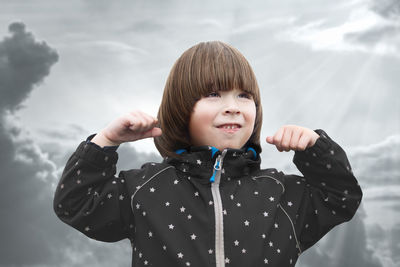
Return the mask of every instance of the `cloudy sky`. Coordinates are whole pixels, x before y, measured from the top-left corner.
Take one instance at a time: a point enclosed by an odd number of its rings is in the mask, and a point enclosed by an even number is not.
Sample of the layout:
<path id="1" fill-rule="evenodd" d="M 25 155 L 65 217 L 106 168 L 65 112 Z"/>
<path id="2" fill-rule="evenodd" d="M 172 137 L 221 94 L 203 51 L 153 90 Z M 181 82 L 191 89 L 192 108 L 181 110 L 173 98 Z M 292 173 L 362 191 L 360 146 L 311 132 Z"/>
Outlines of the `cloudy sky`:
<path id="1" fill-rule="evenodd" d="M 362 205 L 352 221 L 335 228 L 315 246 L 304 253 L 296 267 L 343 266 L 391 267 L 400 265 L 400 34 L 400 0 L 352 0 L 212 1 L 159 0 L 155 1 L 124 0 L 106 1 L 0 0 L 0 147 L 3 152 L 0 156 L 0 234 L 0 266 L 130 266 L 131 254 L 129 242 L 103 243 L 91 240 L 61 222 L 52 211 L 52 195 L 66 162 L 81 141 L 100 130 L 116 117 L 135 109 L 156 115 L 165 81 L 172 65 L 182 52 L 200 41 L 221 40 L 235 46 L 246 56 L 256 73 L 261 90 L 264 115 L 262 138 L 273 134 L 283 124 L 295 124 L 314 129 L 323 129 L 344 148 L 364 192 Z M 118 170 L 137 168 L 144 162 L 161 160 L 151 140 L 147 139 L 133 144 L 123 144 L 119 149 Z M 292 162 L 293 152 L 281 152 L 264 142 L 262 158 L 262 167 L 274 167 L 289 173 L 299 174 Z"/>

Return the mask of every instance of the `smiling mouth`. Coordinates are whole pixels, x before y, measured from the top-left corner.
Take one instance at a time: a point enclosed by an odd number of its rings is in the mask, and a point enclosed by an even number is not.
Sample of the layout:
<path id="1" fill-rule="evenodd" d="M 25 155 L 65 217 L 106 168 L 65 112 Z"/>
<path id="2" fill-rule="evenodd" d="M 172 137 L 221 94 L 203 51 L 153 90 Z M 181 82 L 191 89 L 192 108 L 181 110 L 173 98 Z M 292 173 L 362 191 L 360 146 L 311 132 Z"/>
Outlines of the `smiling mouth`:
<path id="1" fill-rule="evenodd" d="M 224 124 L 219 126 L 216 128 L 227 129 L 237 129 L 242 127 L 238 124 Z"/>

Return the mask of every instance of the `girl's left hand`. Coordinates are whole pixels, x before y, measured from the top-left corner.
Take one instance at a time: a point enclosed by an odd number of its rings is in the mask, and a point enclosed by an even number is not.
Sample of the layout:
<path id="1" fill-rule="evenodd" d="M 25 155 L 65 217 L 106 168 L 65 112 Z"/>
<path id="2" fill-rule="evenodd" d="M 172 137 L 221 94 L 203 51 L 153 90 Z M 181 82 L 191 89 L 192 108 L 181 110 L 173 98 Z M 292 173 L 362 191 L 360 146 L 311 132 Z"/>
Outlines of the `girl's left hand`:
<path id="1" fill-rule="evenodd" d="M 297 151 L 304 151 L 305 149 L 314 145 L 316 141 L 320 136 L 314 131 L 310 129 L 304 127 L 293 125 L 287 125 L 280 127 L 278 131 L 277 131 L 274 136 L 268 136 L 265 140 L 269 143 L 276 146 L 277 150 L 281 152 L 284 151 L 288 151 L 292 150 Z"/>

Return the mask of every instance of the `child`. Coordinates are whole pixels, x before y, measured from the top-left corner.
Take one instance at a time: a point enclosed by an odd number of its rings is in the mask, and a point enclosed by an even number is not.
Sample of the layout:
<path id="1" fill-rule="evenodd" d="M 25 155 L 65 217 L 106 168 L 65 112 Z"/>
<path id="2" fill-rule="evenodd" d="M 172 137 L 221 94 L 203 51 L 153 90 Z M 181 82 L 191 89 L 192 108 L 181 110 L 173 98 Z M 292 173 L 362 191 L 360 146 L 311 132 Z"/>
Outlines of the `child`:
<path id="1" fill-rule="evenodd" d="M 109 242 L 113 242 L 129 238 L 133 248 L 132 266 L 294 266 L 300 254 L 314 244 L 335 226 L 351 219 L 354 215 L 361 201 L 362 193 L 343 149 L 337 144 L 321 129 L 313 130 L 293 125 L 286 125 L 265 140 L 281 151 L 295 150 L 293 161 L 303 176 L 285 174 L 273 168 L 260 169 L 260 133 L 262 121 L 262 111 L 259 91 L 255 76 L 247 61 L 239 51 L 223 42 L 207 42 L 198 44 L 185 51 L 175 63 L 167 80 L 157 119 L 140 111 L 131 112 L 115 120 L 100 132 L 92 135 L 82 142 L 68 160 L 55 193 L 54 210 L 60 219 L 93 239 Z M 115 176 L 118 157 L 116 150 L 121 143 L 134 141 L 154 136 L 156 147 L 164 158 L 163 163 L 146 163 L 141 168 L 124 171 Z"/>

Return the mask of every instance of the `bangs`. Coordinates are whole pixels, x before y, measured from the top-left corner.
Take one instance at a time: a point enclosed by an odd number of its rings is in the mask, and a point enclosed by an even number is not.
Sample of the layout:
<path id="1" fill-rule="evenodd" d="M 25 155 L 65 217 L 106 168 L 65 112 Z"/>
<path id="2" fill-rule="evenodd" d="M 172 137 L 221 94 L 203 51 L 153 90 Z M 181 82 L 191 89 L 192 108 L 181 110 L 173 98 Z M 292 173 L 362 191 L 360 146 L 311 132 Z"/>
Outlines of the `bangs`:
<path id="1" fill-rule="evenodd" d="M 222 91 L 228 91 L 234 89 L 239 89 L 251 95 L 258 100 L 258 86 L 253 72 L 248 62 L 240 52 L 227 44 L 219 43 L 217 46 L 201 45 L 197 46 L 192 55 L 189 70 L 189 75 L 187 76 L 190 93 L 197 100 L 213 92 Z"/>

